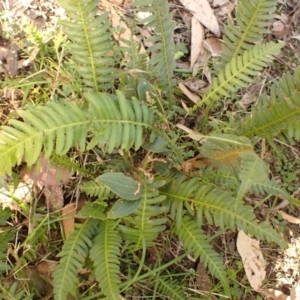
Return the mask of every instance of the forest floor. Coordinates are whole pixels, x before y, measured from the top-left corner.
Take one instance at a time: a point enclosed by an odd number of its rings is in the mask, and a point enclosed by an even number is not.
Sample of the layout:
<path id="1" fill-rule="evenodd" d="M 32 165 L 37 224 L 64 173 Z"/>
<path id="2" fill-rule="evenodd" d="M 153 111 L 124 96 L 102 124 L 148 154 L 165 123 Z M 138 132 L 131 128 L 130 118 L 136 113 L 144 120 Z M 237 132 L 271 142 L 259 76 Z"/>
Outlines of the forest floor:
<path id="1" fill-rule="evenodd" d="M 24 1 L 8 0 L 1 2 L 2 10 L 0 17 L 0 70 L 2 80 L 0 94 L 0 115 L 2 124 L 20 108 L 27 103 L 27 96 L 30 91 L 30 101 L 34 101 L 36 96 L 42 97 L 50 94 L 44 90 L 47 82 L 47 75 L 52 80 L 55 75 L 48 69 L 41 78 L 42 85 L 37 84 L 33 89 L 22 86 L 23 79 L 32 75 L 36 58 L 41 48 L 26 48 L 28 36 L 36 32 L 35 38 L 43 38 L 46 47 L 56 33 L 58 20 L 64 16 L 64 12 L 55 1 L 31 0 Z M 300 299 L 300 230 L 299 207 L 284 207 L 281 219 L 279 218 L 276 225 L 282 230 L 282 236 L 289 244 L 289 248 L 284 252 L 266 244 L 262 245 L 265 260 L 266 282 L 262 291 L 256 292 L 251 289 L 236 248 L 236 234 L 229 232 L 215 240 L 215 248 L 226 257 L 226 266 L 235 271 L 236 280 L 236 299 Z M 222 53 L 222 42 L 225 24 L 229 18 L 234 19 L 235 1 L 223 0 L 212 0 L 208 2 L 218 22 L 218 27 L 204 14 L 202 23 L 196 22 L 184 5 L 178 2 L 169 4 L 176 21 L 175 41 L 185 44 L 185 49 L 179 53 L 180 58 L 175 62 L 178 69 L 193 70 L 193 73 L 182 75 L 182 84 L 178 87 L 190 102 L 206 91 L 212 75 L 210 67 Z M 246 109 L 256 101 L 258 94 L 264 89 L 267 82 L 280 78 L 283 72 L 292 71 L 300 64 L 300 7 L 298 1 L 284 0 L 278 2 L 275 19 L 269 35 L 264 36 L 266 40 L 282 41 L 287 45 L 273 65 L 264 71 L 265 82 L 258 81 L 251 89 L 245 89 L 235 95 L 239 108 Z M 279 181 L 296 198 L 300 198 L 300 148 L 298 143 L 294 145 L 283 145 L 278 153 L 265 149 L 261 149 L 261 156 L 269 163 L 272 177 Z M 191 283 L 191 288 L 200 290 L 204 292 L 211 288 L 211 279 L 201 264 L 189 257 L 181 262 L 181 270 L 194 268 L 196 273 L 201 274 L 202 280 Z M 33 259 L 26 274 L 34 282 L 39 275 L 48 277 L 51 283 L 51 275 L 55 262 L 37 263 Z M 111 7 L 132 18 L 133 13 L 127 1 L 113 0 L 108 3 L 103 1 L 99 9 L 111 11 Z M 15 218 L 20 236 L 28 234 L 26 220 L 19 215 Z M 164 258 L 166 260 L 181 248 L 180 241 L 169 240 L 170 247 Z M 268 201 L 256 210 L 257 219 L 266 219 L 268 212 Z M 9 199 L 2 197 L 0 203 L 17 211 L 23 210 Z M 213 117 L 217 118 L 226 112 L 234 113 L 236 108 L 224 103 L 223 108 Z M 43 282 L 38 288 L 46 292 L 51 300 L 51 284 Z M 157 258 L 155 251 L 148 250 L 147 262 L 150 266 Z M 70 195 L 74 192 L 70 183 L 62 191 Z M 259 198 L 251 198 L 254 204 L 264 200 Z M 3 284 L 13 284 L 14 280 L 10 278 Z M 143 33 L 144 40 L 150 33 L 146 29 Z M 60 243 L 55 241 L 55 232 L 51 238 L 53 244 Z M 118 25 L 118 20 L 112 16 L 112 22 Z M 18 82 L 16 88 L 11 87 L 13 82 Z M 45 72 L 42 67 L 34 72 Z M 18 261 L 15 253 L 12 262 Z M 44 254 L 50 249 L 40 249 Z M 11 254 L 15 251 L 11 248 Z M 206 228 L 213 231 L 213 228 Z"/>

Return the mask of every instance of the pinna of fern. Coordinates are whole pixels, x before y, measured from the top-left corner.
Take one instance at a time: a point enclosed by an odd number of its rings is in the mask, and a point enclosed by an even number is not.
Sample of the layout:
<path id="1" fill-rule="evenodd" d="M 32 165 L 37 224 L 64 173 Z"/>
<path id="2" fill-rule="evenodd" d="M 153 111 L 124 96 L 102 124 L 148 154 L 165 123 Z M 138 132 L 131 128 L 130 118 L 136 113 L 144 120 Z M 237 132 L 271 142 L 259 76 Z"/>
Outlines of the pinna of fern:
<path id="1" fill-rule="evenodd" d="M 297 67 L 293 75 L 289 73 L 283 75 L 279 82 L 275 83 L 271 86 L 270 95 L 264 93 L 257 99 L 257 105 L 252 107 L 251 114 L 247 116 L 243 119 L 237 122 L 233 126 L 239 135 L 243 135 L 251 138 L 255 137 L 266 138 L 270 138 L 281 134 L 292 141 L 300 139 L 300 127 L 298 121 L 300 117 L 300 67 Z"/>
<path id="2" fill-rule="evenodd" d="M 1 127 L 0 138 L 0 174 L 11 173 L 12 166 L 19 165 L 24 159 L 29 166 L 34 164 L 42 152 L 49 158 L 53 152 L 60 156 L 65 155 L 73 146 L 78 145 L 82 151 L 89 149 L 97 145 L 103 147 L 105 151 L 110 153 L 116 148 L 127 150 L 133 146 L 136 150 L 140 148 L 143 142 L 144 136 L 144 129 L 150 126 L 153 121 L 153 113 L 147 106 L 134 99 L 131 101 L 127 100 L 121 92 L 117 91 L 117 99 L 107 94 L 100 93 L 84 94 L 89 104 L 88 110 L 83 110 L 78 106 L 70 102 L 64 101 L 60 103 L 50 102 L 44 106 L 38 106 L 28 110 L 19 110 L 18 113 L 23 120 L 10 119 L 8 127 L 7 125 Z M 89 134 L 93 137 L 86 148 L 86 140 Z"/>
<path id="3" fill-rule="evenodd" d="M 277 4 L 277 0 L 240 0 L 237 4 L 237 11 L 236 18 L 237 26 L 234 25 L 233 21 L 229 18 L 228 23 L 225 27 L 224 43 L 222 44 L 223 51 L 220 64 L 216 67 L 220 69 L 225 66 L 226 63 L 230 62 L 232 58 L 237 56 L 242 55 L 243 51 L 251 49 L 253 45 L 260 41 L 263 34 L 267 34 L 270 32 L 267 28 L 271 25 L 270 20 L 275 17 L 273 13 Z"/>
<path id="4" fill-rule="evenodd" d="M 108 13 L 97 15 L 99 1 L 91 0 L 81 0 L 77 1 L 71 0 L 60 0 L 59 3 L 65 9 L 67 14 L 73 21 L 61 20 L 60 23 L 64 26 L 64 30 L 68 37 L 71 41 L 70 46 L 70 51 L 78 65 L 78 73 L 82 78 L 85 91 L 103 91 L 113 87 L 112 83 L 116 77 L 116 73 L 114 67 L 114 61 L 109 53 L 113 47 L 111 24 L 108 20 Z"/>
<path id="5" fill-rule="evenodd" d="M 155 55 L 150 59 L 149 63 L 153 68 L 159 86 L 162 87 L 164 93 L 166 94 L 170 104 L 173 102 L 173 88 L 175 84 L 173 76 L 175 65 L 175 58 L 174 60 L 175 49 L 173 37 L 173 33 L 175 28 L 175 24 L 169 12 L 169 5 L 167 0 L 159 0 L 155 1 L 149 0 L 138 0 L 133 3 L 141 12 L 149 12 L 149 16 L 141 21 L 145 27 L 152 28 L 156 34 L 149 38 L 148 41 L 154 44 L 146 50 L 150 53 L 155 52 Z"/>

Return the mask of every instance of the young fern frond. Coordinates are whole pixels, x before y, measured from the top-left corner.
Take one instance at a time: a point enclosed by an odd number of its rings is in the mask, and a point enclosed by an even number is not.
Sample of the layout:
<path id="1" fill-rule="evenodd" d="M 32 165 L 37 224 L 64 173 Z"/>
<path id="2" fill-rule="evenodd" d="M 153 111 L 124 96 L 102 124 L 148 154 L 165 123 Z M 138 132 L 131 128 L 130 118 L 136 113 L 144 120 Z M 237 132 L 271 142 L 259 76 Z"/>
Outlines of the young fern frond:
<path id="1" fill-rule="evenodd" d="M 184 216 L 182 220 L 182 226 L 175 230 L 178 237 L 182 240 L 185 247 L 190 253 L 193 253 L 194 258 L 199 258 L 203 265 L 208 268 L 211 274 L 220 280 L 226 292 L 226 293 L 230 294 L 229 286 L 224 265 L 221 259 L 208 242 L 207 239 L 207 235 L 203 232 L 194 219 L 189 216 Z"/>
<path id="2" fill-rule="evenodd" d="M 90 251 L 90 256 L 94 264 L 95 268 L 95 272 L 96 278 L 99 283 L 101 290 L 105 296 L 109 299 L 116 300 L 120 300 L 120 292 L 119 285 L 121 281 L 120 276 L 120 250 L 122 241 L 120 235 L 116 229 L 117 221 L 111 220 L 105 220 L 100 223 L 100 227 L 96 236 L 93 241 L 93 245 Z"/>
<path id="3" fill-rule="evenodd" d="M 212 84 L 204 96 L 192 109 L 193 111 L 205 104 L 208 108 L 208 112 L 213 107 L 216 101 L 223 97 L 229 97 L 231 92 L 236 92 L 238 89 L 248 87 L 250 83 L 254 83 L 258 72 L 262 70 L 270 62 L 274 59 L 274 56 L 279 54 L 280 50 L 284 45 L 279 43 L 270 42 L 262 45 L 257 45 L 250 49 L 243 52 L 242 55 L 233 57 L 230 62 L 228 62 L 222 71 L 220 71 L 217 77 L 213 79 Z M 210 115 L 207 111 L 206 115 Z"/>
<path id="4" fill-rule="evenodd" d="M 36 162 L 42 151 L 49 157 L 53 151 L 58 155 L 64 155 L 77 143 L 83 152 L 86 148 L 85 144 L 89 131 L 93 137 L 89 145 L 90 147 L 98 144 L 106 148 L 107 152 L 111 153 L 116 147 L 127 151 L 130 147 L 134 146 L 136 150 L 142 145 L 144 137 L 143 129 L 149 127 L 153 120 L 153 114 L 151 110 L 134 98 L 132 101 L 127 100 L 121 92 L 117 91 L 118 98 L 117 101 L 111 96 L 101 93 L 86 94 L 86 98 L 89 103 L 89 107 L 88 111 L 81 110 L 80 107 L 70 102 L 55 103 L 51 102 L 44 106 L 39 106 L 30 110 L 22 110 L 18 111 L 19 115 L 23 118 L 24 122 L 19 120 L 11 119 L 8 126 L 2 126 L 0 134 L 0 174 L 10 173 L 13 166 L 21 163 L 24 158 L 28 165 L 32 165 Z"/>
<path id="5" fill-rule="evenodd" d="M 243 51 L 251 49 L 254 45 L 262 39 L 262 35 L 271 32 L 267 29 L 271 24 L 270 20 L 274 18 L 274 14 L 273 13 L 276 7 L 277 0 L 240 0 L 237 4 L 237 11 L 236 18 L 237 26 L 234 25 L 232 20 L 230 19 L 225 27 L 225 31 L 223 48 L 223 52 L 220 65 L 217 65 L 218 68 L 224 67 L 226 63 L 230 62 L 232 58 L 242 54 Z"/>
<path id="6" fill-rule="evenodd" d="M 65 32 L 71 41 L 70 47 L 70 51 L 78 65 L 78 72 L 82 79 L 87 91 L 102 91 L 113 87 L 112 83 L 116 76 L 116 71 L 113 67 L 114 63 L 113 59 L 109 53 L 114 45 L 112 41 L 111 25 L 108 19 L 108 14 L 97 15 L 98 5 L 99 2 L 92 0 L 80 0 L 76 1 L 72 0 L 59 0 L 60 5 L 65 9 L 67 14 L 73 21 L 62 20 L 60 21 L 63 26 Z"/>
<path id="7" fill-rule="evenodd" d="M 160 276 L 155 278 L 155 282 L 159 293 L 170 298 L 170 299 L 179 300 L 186 300 L 186 295 L 183 288 L 182 283 L 172 278 L 172 280 L 164 278 Z"/>
<path id="8" fill-rule="evenodd" d="M 55 270 L 53 274 L 54 288 L 55 300 L 63 300 L 67 298 L 69 292 L 72 291 L 77 281 L 77 275 L 78 271 L 83 267 L 84 260 L 88 254 L 89 249 L 92 245 L 92 239 L 96 232 L 99 225 L 99 221 L 90 219 L 85 222 L 86 223 L 80 225 L 75 231 L 73 231 L 70 237 L 64 244 L 62 250 L 58 255 L 61 259 Z"/>
<path id="9" fill-rule="evenodd" d="M 239 137 L 234 135 L 222 134 L 215 134 L 207 137 L 199 149 L 200 153 L 206 158 L 208 158 L 211 164 L 216 167 L 229 167 L 237 168 L 240 160 L 240 154 L 247 152 L 254 152 L 253 147 L 250 140 L 244 137 Z"/>
<path id="10" fill-rule="evenodd" d="M 173 78 L 173 74 L 175 66 L 174 51 L 175 46 L 174 45 L 173 34 L 175 27 L 175 23 L 172 19 L 171 15 L 169 12 L 169 5 L 167 0 L 138 0 L 133 3 L 141 12 L 150 12 L 150 16 L 142 20 L 145 27 L 154 29 L 155 34 L 146 40 L 153 43 L 153 45 L 147 49 L 149 53 L 155 52 L 155 55 L 150 59 L 149 63 L 153 68 L 157 78 L 157 82 L 167 96 L 170 104 L 173 102 L 173 88 L 175 83 Z"/>
<path id="11" fill-rule="evenodd" d="M 132 214 L 124 218 L 124 225 L 120 224 L 119 228 L 125 240 L 132 242 L 133 244 L 131 248 L 135 251 L 140 249 L 144 246 L 148 247 L 153 245 L 153 241 L 157 238 L 158 234 L 165 229 L 166 218 L 161 216 L 163 214 L 166 212 L 166 207 L 161 205 L 165 198 L 165 196 L 159 194 L 158 188 L 166 182 L 159 181 L 152 183 L 146 183 L 144 190 L 142 195 L 141 202 L 137 210 Z"/>
<path id="12" fill-rule="evenodd" d="M 300 130 L 298 121 L 300 117 L 300 66 L 295 70 L 294 77 L 289 73 L 283 75 L 279 82 L 272 85 L 270 96 L 265 93 L 260 96 L 257 102 L 257 105 L 252 107 L 251 115 L 240 121 L 234 126 L 238 134 L 246 136 L 250 138 L 257 137 L 270 137 L 279 135 L 281 133 L 289 139 L 291 140 L 295 139 L 297 141 L 300 136 Z"/>

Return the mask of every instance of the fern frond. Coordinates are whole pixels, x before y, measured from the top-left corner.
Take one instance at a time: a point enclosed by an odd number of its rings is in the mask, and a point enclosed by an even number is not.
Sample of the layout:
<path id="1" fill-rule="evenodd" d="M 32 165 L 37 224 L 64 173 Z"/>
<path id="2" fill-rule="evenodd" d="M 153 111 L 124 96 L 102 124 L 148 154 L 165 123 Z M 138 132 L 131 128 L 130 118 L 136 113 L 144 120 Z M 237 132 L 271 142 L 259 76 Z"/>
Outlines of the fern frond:
<path id="1" fill-rule="evenodd" d="M 8 243 L 14 238 L 15 234 L 15 228 L 9 228 L 11 229 L 6 229 L 0 232 L 0 272 L 2 272 L 10 269 L 10 267 L 6 262 L 6 258 L 7 254 L 6 252 L 8 249 Z M 2 211 L 0 209 L 0 215 Z"/>
<path id="2" fill-rule="evenodd" d="M 90 130 L 93 137 L 89 145 L 101 144 L 110 153 L 116 148 L 127 150 L 134 145 L 136 150 L 142 145 L 144 136 L 143 129 L 149 127 L 153 120 L 153 114 L 151 110 L 134 98 L 132 101 L 127 100 L 121 92 L 117 91 L 118 99 L 117 104 L 113 97 L 106 94 L 99 93 L 85 94 L 90 106 L 88 111 L 83 111 L 76 105 L 70 102 L 55 103 L 51 102 L 44 106 L 40 106 L 36 107 L 31 110 L 21 110 L 17 113 L 23 118 L 24 122 L 13 119 L 9 121 L 9 126 L 2 126 L 0 134 L 0 174 L 10 173 L 13 166 L 21 163 L 24 158 L 28 165 L 32 165 L 36 162 L 42 151 L 49 157 L 53 151 L 58 155 L 64 155 L 74 146 L 78 143 L 81 150 L 85 150 L 86 138 Z"/>
<path id="3" fill-rule="evenodd" d="M 264 161 L 258 157 L 255 153 L 241 153 L 241 171 L 239 175 L 241 182 L 237 197 L 237 202 L 242 200 L 245 194 L 249 192 L 256 194 L 270 194 L 281 195 L 290 200 L 290 195 L 283 189 L 279 187 L 277 183 L 269 179 L 268 174 L 268 168 Z"/>
<path id="4" fill-rule="evenodd" d="M 33 165 L 37 160 L 43 149 L 46 157 L 49 157 L 54 150 L 59 155 L 65 155 L 71 147 L 78 143 L 84 148 L 85 139 L 87 134 L 87 129 L 89 122 L 86 113 L 82 111 L 76 105 L 69 102 L 57 103 L 52 102 L 44 106 L 40 106 L 30 110 L 18 110 L 19 116 L 23 118 L 24 122 L 13 119 L 9 121 L 9 126 L 2 126 L 0 136 L 0 173 L 10 173 L 13 166 L 21 163 L 23 158 L 29 165 Z"/>
<path id="5" fill-rule="evenodd" d="M 160 181 L 152 183 L 147 183 L 145 184 L 141 199 L 141 202 L 137 210 L 131 215 L 124 217 L 124 225 L 119 225 L 120 230 L 125 239 L 133 243 L 133 251 L 140 250 L 143 246 L 143 240 L 147 247 L 153 245 L 153 241 L 157 238 L 158 234 L 165 229 L 166 218 L 161 216 L 163 214 L 166 212 L 166 207 L 162 206 L 161 205 L 166 196 L 160 195 L 159 194 L 158 188 L 166 182 Z"/>
<path id="6" fill-rule="evenodd" d="M 127 150 L 133 146 L 135 146 L 135 150 L 139 149 L 143 143 L 144 136 L 143 133 L 143 128 L 149 126 L 153 121 L 153 113 L 146 105 L 141 103 L 134 97 L 132 101 L 128 101 L 120 91 L 116 91 L 118 99 L 118 106 L 112 104 L 113 101 L 108 94 L 90 93 L 85 95 L 91 106 L 90 113 L 92 118 L 101 118 L 102 121 L 98 122 L 92 122 L 93 131 L 95 134 L 88 148 L 92 148 L 97 144 L 100 146 L 106 146 L 108 154 L 110 153 L 116 148 Z"/>
<path id="7" fill-rule="evenodd" d="M 241 55 L 243 51 L 248 50 L 255 44 L 261 40 L 263 35 L 271 32 L 267 29 L 271 25 L 271 21 L 274 17 L 273 13 L 276 7 L 277 0 L 240 0 L 237 4 L 237 11 L 236 18 L 237 26 L 235 26 L 232 20 L 228 19 L 228 25 L 225 26 L 225 32 L 223 48 L 223 54 L 221 58 L 221 62 L 222 66 L 231 61 L 232 58 L 236 56 Z"/>
<path id="8" fill-rule="evenodd" d="M 78 73 L 82 78 L 83 82 L 89 91 L 99 91 L 108 89 L 113 87 L 113 82 L 116 77 L 116 70 L 113 68 L 114 62 L 110 52 L 113 47 L 111 28 L 107 13 L 101 15 L 97 15 L 97 6 L 99 2 L 92 0 L 81 0 L 77 1 L 67 0 L 59 0 L 60 5 L 65 9 L 67 14 L 71 19 L 70 21 L 66 20 L 61 20 L 60 22 L 64 27 L 64 31 L 72 42 L 70 45 L 70 50 L 74 59 L 78 64 Z"/>
<path id="9" fill-rule="evenodd" d="M 157 289 L 159 292 L 161 294 L 175 300 L 186 300 L 186 296 L 184 292 L 182 284 L 178 281 L 173 279 L 167 279 L 160 276 L 155 278 L 155 282 L 157 285 Z"/>
<path id="10" fill-rule="evenodd" d="M 92 196 L 97 197 L 101 199 L 106 199 L 109 197 L 110 191 L 108 188 L 99 182 L 95 182 L 94 180 L 90 180 L 90 181 L 85 182 L 79 186 L 80 189 L 88 195 L 94 197 Z"/>
<path id="11" fill-rule="evenodd" d="M 81 210 L 77 213 L 76 217 L 79 218 L 87 219 L 90 218 L 101 220 L 106 220 L 107 218 L 105 211 L 107 206 L 107 202 L 103 199 L 99 199 L 93 202 L 85 202 L 85 203 Z"/>
<path id="12" fill-rule="evenodd" d="M 70 237 L 64 244 L 62 250 L 58 255 L 61 259 L 55 270 L 53 274 L 54 288 L 55 299 L 59 300 L 63 300 L 67 298 L 68 293 L 73 289 L 75 284 L 77 280 L 77 272 L 81 269 L 90 247 L 92 246 L 92 239 L 97 230 L 99 223 L 97 220 L 89 219 L 85 223 L 81 225 L 74 231 L 72 233 Z"/>
<path id="13" fill-rule="evenodd" d="M 247 152 L 254 152 L 253 147 L 250 140 L 246 138 L 233 135 L 223 134 L 215 134 L 207 137 L 200 148 L 200 152 L 204 157 L 209 159 L 209 161 L 213 166 L 220 167 L 236 167 L 240 160 L 240 154 Z"/>
<path id="14" fill-rule="evenodd" d="M 153 66 L 156 74 L 158 84 L 163 88 L 163 92 L 167 93 L 168 100 L 172 105 L 174 81 L 173 74 L 175 66 L 175 47 L 173 38 L 173 34 L 175 27 L 175 22 L 173 21 L 169 12 L 169 5 L 167 0 L 138 0 L 133 3 L 139 11 L 152 13 L 151 15 L 143 20 L 142 21 L 145 27 L 152 28 L 155 33 L 152 37 L 148 38 L 148 41 L 153 43 L 153 46 L 149 47 L 147 51 L 150 53 L 155 52 L 155 55 L 150 59 L 149 64 Z"/>
<path id="15" fill-rule="evenodd" d="M 291 140 L 293 139 L 297 140 L 300 136 L 298 129 L 298 121 L 300 117 L 300 67 L 297 67 L 293 76 L 289 73 L 283 75 L 279 82 L 272 85 L 271 88 L 270 97 L 265 93 L 260 96 L 257 102 L 257 105 L 252 107 L 251 115 L 247 116 L 244 120 L 242 120 L 235 125 L 238 134 L 252 138 L 253 137 L 270 137 L 278 135 L 281 133 Z"/>
<path id="16" fill-rule="evenodd" d="M 117 222 L 113 220 L 107 220 L 101 222 L 98 232 L 93 241 L 93 246 L 90 251 L 90 256 L 94 264 L 95 268 L 95 272 L 96 278 L 99 283 L 101 290 L 105 295 L 109 299 L 116 300 L 120 300 L 120 291 L 119 287 L 120 281 L 120 258 L 121 238 L 116 228 Z"/>
<path id="17" fill-rule="evenodd" d="M 188 211 L 190 215 L 197 217 L 198 224 L 200 227 L 203 223 L 203 216 L 207 221 L 207 222 L 223 229 L 230 229 L 232 230 L 241 229 L 248 233 L 252 234 L 261 239 L 271 240 L 281 245 L 283 242 L 279 234 L 278 234 L 273 230 L 269 235 L 268 230 L 262 230 L 264 225 L 256 224 L 255 221 L 255 216 L 251 207 L 243 204 L 241 201 L 236 201 L 235 197 L 229 192 L 212 185 L 203 185 L 200 180 L 196 178 L 184 181 L 183 180 L 175 181 L 160 193 L 167 196 L 167 200 L 169 204 L 172 217 L 177 219 L 177 228 L 181 228 L 182 224 L 183 208 L 184 208 Z"/>
<path id="18" fill-rule="evenodd" d="M 224 265 L 221 259 L 208 242 L 207 237 L 198 225 L 196 221 L 189 216 L 184 216 L 182 220 L 182 227 L 175 229 L 178 236 L 183 242 L 185 248 L 194 255 L 195 258 L 199 258 L 203 265 L 208 268 L 211 274 L 216 277 L 220 280 L 226 292 L 229 294 L 229 286 Z"/>
<path id="19" fill-rule="evenodd" d="M 231 92 L 236 92 L 238 89 L 248 87 L 250 83 L 254 83 L 258 72 L 268 65 L 266 64 L 272 61 L 275 55 L 278 55 L 280 50 L 284 45 L 283 44 L 270 42 L 262 45 L 257 45 L 246 51 L 244 51 L 242 55 L 233 57 L 230 62 L 226 64 L 225 68 L 219 73 L 217 77 L 213 79 L 212 84 L 202 99 L 193 107 L 192 111 L 205 104 L 210 108 L 213 107 L 214 103 L 222 97 L 229 97 Z"/>

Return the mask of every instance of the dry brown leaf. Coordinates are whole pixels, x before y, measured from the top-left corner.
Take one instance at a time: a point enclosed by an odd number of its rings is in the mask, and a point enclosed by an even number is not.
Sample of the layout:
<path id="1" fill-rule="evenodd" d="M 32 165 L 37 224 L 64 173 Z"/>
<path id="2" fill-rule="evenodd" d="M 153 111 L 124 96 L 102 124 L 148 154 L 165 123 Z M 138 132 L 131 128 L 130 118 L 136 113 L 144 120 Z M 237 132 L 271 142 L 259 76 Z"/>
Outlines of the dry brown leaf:
<path id="1" fill-rule="evenodd" d="M 229 2 L 229 0 L 214 0 L 213 3 L 214 8 L 216 6 L 221 6 Z"/>
<path id="2" fill-rule="evenodd" d="M 207 82 L 203 80 L 199 79 L 197 80 L 192 80 L 184 81 L 183 84 L 190 89 L 190 90 L 195 92 L 199 92 L 200 89 L 207 86 Z"/>
<path id="3" fill-rule="evenodd" d="M 223 41 L 220 39 L 212 37 L 208 38 L 209 39 L 204 40 L 203 45 L 208 51 L 210 51 L 213 57 L 221 56 L 221 55 L 223 51 L 222 47 Z"/>
<path id="4" fill-rule="evenodd" d="M 67 240 L 69 239 L 71 233 L 74 231 L 75 227 L 76 206 L 76 204 L 75 203 L 71 203 L 69 204 L 68 204 L 62 208 L 63 226 L 63 228 L 66 241 Z"/>
<path id="5" fill-rule="evenodd" d="M 33 184 L 41 188 L 44 186 L 60 186 L 68 182 L 73 172 L 64 168 L 55 165 L 51 165 L 48 159 L 41 157 L 37 164 L 31 167 L 29 171 L 24 175 L 25 179 L 33 180 Z"/>
<path id="6" fill-rule="evenodd" d="M 207 0 L 200 0 L 202 1 L 194 0 L 180 0 L 184 7 L 191 11 L 191 12 L 198 20 L 201 23 L 218 37 L 220 37 L 220 30 L 218 22 L 211 7 L 210 6 Z"/>
<path id="7" fill-rule="evenodd" d="M 52 280 L 52 275 L 56 266 L 58 265 L 58 261 L 44 260 L 37 265 L 36 266 L 36 270 L 42 275 L 46 277 L 50 280 L 50 283 Z"/>
<path id="8" fill-rule="evenodd" d="M 48 186 L 43 189 L 43 193 L 45 197 L 46 206 L 52 211 L 57 211 L 63 208 L 64 202 L 62 187 L 60 186 Z"/>
<path id="9" fill-rule="evenodd" d="M 202 53 L 203 49 L 204 32 L 204 28 L 200 22 L 199 22 L 195 16 L 193 16 L 191 22 L 191 58 L 190 67 L 192 68 L 196 62 L 200 54 Z"/>
<path id="10" fill-rule="evenodd" d="M 196 104 L 199 99 L 199 96 L 196 94 L 195 94 L 186 88 L 184 84 L 183 83 L 179 83 L 178 88 L 179 86 L 179 88 L 192 102 Z"/>
<path id="11" fill-rule="evenodd" d="M 188 133 L 188 136 L 194 140 L 199 141 L 204 139 L 205 137 L 206 136 L 193 130 L 181 124 L 178 124 L 175 126 L 183 130 Z"/>
<path id="12" fill-rule="evenodd" d="M 210 292 L 212 289 L 212 284 L 210 276 L 208 274 L 206 269 L 202 263 L 200 263 L 202 262 L 198 263 L 196 271 L 197 276 L 196 277 L 196 285 L 197 289 L 206 292 Z M 212 298 L 210 299 L 214 299 L 216 298 Z"/>
<path id="13" fill-rule="evenodd" d="M 276 38 L 281 39 L 288 35 L 290 33 L 291 25 L 289 24 L 284 24 L 282 21 L 278 20 L 273 23 L 272 32 L 275 36 Z"/>
<path id="14" fill-rule="evenodd" d="M 262 295 L 269 298 L 266 299 L 283 300 L 293 300 L 290 298 L 291 297 L 286 295 L 281 291 L 273 289 L 259 289 L 258 292 Z M 297 299 L 292 299 L 295 300 Z"/>
<path id="15" fill-rule="evenodd" d="M 259 245 L 259 241 L 253 239 L 248 236 L 241 230 L 238 234 L 237 243 L 237 249 L 242 259 L 246 275 L 252 288 L 257 291 L 261 288 L 263 280 L 264 280 L 266 275 L 265 266 L 265 262 Z"/>
<path id="16" fill-rule="evenodd" d="M 296 224 L 300 224 L 300 219 L 293 216 L 289 215 L 283 211 L 282 210 L 278 210 L 278 213 L 280 213 L 283 219 L 289 222 L 289 223 Z"/>

